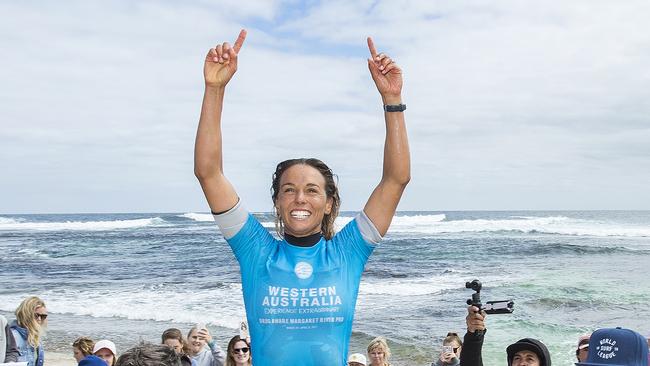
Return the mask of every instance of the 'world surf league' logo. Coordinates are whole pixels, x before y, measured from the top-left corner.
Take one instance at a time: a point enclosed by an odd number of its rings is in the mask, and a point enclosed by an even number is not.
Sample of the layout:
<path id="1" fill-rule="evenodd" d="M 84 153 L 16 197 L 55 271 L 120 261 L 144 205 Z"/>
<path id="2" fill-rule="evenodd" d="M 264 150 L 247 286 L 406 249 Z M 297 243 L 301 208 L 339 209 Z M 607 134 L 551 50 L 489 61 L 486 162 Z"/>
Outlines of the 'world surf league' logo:
<path id="1" fill-rule="evenodd" d="M 303 279 L 305 279 L 310 278 L 313 272 L 313 268 L 309 263 L 300 261 L 296 264 L 294 268 L 294 272 L 298 278 Z"/>
<path id="2" fill-rule="evenodd" d="M 619 350 L 616 340 L 608 338 L 604 338 L 599 341 L 599 345 L 596 348 L 598 357 L 605 360 L 611 359 L 616 357 L 616 355 Z"/>

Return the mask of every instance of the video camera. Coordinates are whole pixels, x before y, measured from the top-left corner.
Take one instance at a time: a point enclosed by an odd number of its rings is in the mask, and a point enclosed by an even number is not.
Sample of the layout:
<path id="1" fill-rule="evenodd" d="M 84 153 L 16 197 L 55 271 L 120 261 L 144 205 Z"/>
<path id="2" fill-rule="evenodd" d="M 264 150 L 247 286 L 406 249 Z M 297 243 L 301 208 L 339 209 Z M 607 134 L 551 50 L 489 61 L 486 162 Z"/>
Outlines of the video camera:
<path id="1" fill-rule="evenodd" d="M 488 314 L 511 314 L 514 310 L 514 300 L 487 301 L 484 305 L 481 301 L 480 293 L 482 286 L 481 282 L 477 279 L 470 282 L 466 282 L 465 287 L 474 290 L 475 292 L 472 296 L 472 298 L 467 300 L 467 304 L 474 306 L 480 309 L 480 311 L 484 311 Z"/>

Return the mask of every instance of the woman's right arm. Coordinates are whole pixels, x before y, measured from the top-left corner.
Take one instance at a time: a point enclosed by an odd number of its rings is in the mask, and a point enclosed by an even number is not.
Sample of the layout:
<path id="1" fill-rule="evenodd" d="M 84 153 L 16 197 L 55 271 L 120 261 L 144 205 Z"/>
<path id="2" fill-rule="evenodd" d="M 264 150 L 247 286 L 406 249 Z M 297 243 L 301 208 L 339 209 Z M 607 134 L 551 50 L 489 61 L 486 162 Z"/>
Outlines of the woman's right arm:
<path id="1" fill-rule="evenodd" d="M 237 58 L 246 36 L 246 30 L 241 30 L 240 34 L 232 47 L 226 42 L 211 49 L 206 56 L 204 67 L 205 90 L 195 144 L 194 159 L 194 172 L 200 183 L 212 212 L 220 213 L 228 210 L 235 206 L 238 200 L 237 194 L 231 184 L 226 178 L 223 171 L 221 120 L 225 88 L 237 69 Z"/>

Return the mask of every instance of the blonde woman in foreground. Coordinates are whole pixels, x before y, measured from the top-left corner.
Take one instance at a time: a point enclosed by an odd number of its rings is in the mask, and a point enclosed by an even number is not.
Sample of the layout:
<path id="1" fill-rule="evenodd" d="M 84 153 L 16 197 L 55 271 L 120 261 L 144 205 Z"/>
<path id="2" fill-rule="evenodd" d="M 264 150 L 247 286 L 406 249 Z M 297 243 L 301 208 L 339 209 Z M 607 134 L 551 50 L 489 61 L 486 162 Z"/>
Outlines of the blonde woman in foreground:
<path id="1" fill-rule="evenodd" d="M 45 332 L 47 324 L 47 319 L 48 313 L 44 301 L 35 296 L 24 299 L 15 311 L 16 319 L 11 323 L 10 328 L 20 354 L 18 358 L 18 362 L 27 362 L 27 366 L 43 366 L 44 362 L 44 351 L 40 341 Z"/>

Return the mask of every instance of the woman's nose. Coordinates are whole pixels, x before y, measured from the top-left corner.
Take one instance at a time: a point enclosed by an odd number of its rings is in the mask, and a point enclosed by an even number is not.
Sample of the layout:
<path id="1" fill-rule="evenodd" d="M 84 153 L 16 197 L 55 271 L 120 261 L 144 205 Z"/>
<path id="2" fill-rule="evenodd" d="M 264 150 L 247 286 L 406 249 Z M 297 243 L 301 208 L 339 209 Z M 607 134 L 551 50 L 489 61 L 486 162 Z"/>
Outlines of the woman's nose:
<path id="1" fill-rule="evenodd" d="M 297 191 L 297 192 L 295 196 L 295 200 L 298 202 L 305 202 L 305 195 L 303 191 L 301 190 Z"/>

